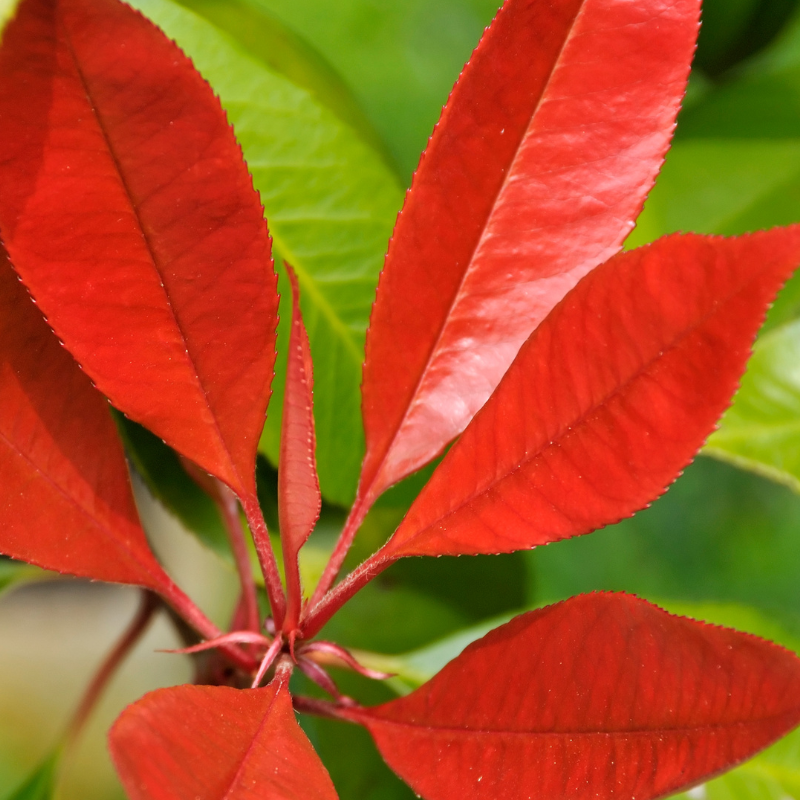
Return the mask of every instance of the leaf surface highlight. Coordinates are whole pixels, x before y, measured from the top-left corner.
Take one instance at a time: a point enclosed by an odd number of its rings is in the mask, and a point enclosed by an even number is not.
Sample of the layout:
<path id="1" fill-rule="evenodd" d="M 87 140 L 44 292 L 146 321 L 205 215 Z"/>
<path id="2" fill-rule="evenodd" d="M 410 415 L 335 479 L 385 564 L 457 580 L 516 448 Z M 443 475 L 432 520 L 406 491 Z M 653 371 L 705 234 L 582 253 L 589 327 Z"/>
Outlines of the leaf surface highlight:
<path id="1" fill-rule="evenodd" d="M 359 493 L 371 499 L 433 458 L 462 430 L 491 394 L 528 335 L 581 277 L 615 253 L 627 236 L 662 163 L 685 86 L 698 27 L 698 0 L 650 0 L 633 4 L 625 0 L 508 0 L 479 44 L 456 85 L 419 166 L 391 242 L 368 332 L 363 389 L 367 450 Z"/>
<path id="2" fill-rule="evenodd" d="M 769 303 L 800 260 L 800 228 L 794 227 L 729 239 L 691 235 L 667 237 L 647 247 L 618 255 L 583 279 L 527 341 L 494 394 L 442 462 L 383 551 L 381 557 L 509 552 L 579 535 L 632 515 L 658 497 L 695 455 L 733 395 Z"/>

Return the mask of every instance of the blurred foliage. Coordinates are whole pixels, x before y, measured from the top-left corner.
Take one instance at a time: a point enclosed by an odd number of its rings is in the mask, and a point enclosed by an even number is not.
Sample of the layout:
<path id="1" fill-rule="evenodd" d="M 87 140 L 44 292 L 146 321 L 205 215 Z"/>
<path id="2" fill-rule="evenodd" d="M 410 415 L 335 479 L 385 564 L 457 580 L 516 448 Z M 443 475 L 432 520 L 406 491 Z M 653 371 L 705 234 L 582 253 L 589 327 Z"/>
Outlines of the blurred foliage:
<path id="1" fill-rule="evenodd" d="M 711 435 L 705 451 L 784 483 L 796 491 L 800 491 L 800 320 L 784 325 L 764 335 L 757 342 L 735 402 L 723 418 L 720 429 Z"/>
<path id="2" fill-rule="evenodd" d="M 384 157 L 392 171 L 397 169 L 386 146 L 347 85 L 322 55 L 268 11 L 251 0 L 177 0 L 180 4 L 200 15 L 228 34 L 251 55 L 301 88 L 306 90 L 363 138 L 365 142 Z"/>
<path id="3" fill-rule="evenodd" d="M 708 458 L 698 459 L 660 500 L 631 519 L 584 536 L 542 547 L 526 554 L 535 567 L 538 580 L 537 601 L 557 601 L 578 593 L 596 590 L 626 591 L 648 598 L 666 597 L 693 602 L 723 601 L 752 606 L 781 620 L 790 631 L 800 631 L 800 534 L 800 498 L 780 485 Z"/>
<path id="4" fill-rule="evenodd" d="M 51 800 L 54 795 L 61 755 L 61 751 L 57 750 L 44 760 L 42 764 L 27 778 L 22 785 L 11 794 L 8 800 Z"/>
<path id="5" fill-rule="evenodd" d="M 56 574 L 25 563 L 0 556 L 0 596 L 4 592 L 12 589 L 19 584 L 48 579 Z"/>
<path id="6" fill-rule="evenodd" d="M 703 5 L 702 26 L 699 39 L 695 66 L 712 76 L 718 76 L 760 50 L 779 33 L 798 5 L 797 0 L 706 0 Z"/>

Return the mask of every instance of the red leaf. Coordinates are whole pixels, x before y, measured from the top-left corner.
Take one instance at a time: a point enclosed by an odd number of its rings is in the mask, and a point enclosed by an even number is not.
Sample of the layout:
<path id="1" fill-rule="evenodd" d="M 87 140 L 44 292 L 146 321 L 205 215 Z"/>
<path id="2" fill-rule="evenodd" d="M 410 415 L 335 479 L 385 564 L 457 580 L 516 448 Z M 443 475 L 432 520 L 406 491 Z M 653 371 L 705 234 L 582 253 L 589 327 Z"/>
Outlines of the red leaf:
<path id="1" fill-rule="evenodd" d="M 110 749 L 122 782 L 131 800 L 311 800 L 335 800 L 336 792 L 326 771 L 295 719 L 287 683 L 277 677 L 267 688 L 253 690 L 187 685 L 152 692 L 125 710 L 110 731 Z"/>
<path id="2" fill-rule="evenodd" d="M 523 615 L 471 645 L 427 684 L 405 697 L 375 708 L 345 711 L 343 715 L 368 727 L 388 764 L 427 800 L 517 800 L 612 797 L 644 799 L 666 796 L 737 764 L 800 723 L 800 661 L 793 654 L 755 637 L 670 615 L 638 599 L 624 595 L 588 595 Z"/>
<path id="3" fill-rule="evenodd" d="M 390 556 L 510 552 L 585 533 L 633 514 L 658 496 L 695 454 L 730 401 L 769 303 L 800 260 L 800 226 L 729 239 L 691 235 L 667 237 L 648 247 L 618 255 L 583 279 L 527 341 L 496 391 L 440 465 L 381 555 Z"/>
<path id="4" fill-rule="evenodd" d="M 426 463 L 462 430 L 492 392 L 526 338 L 580 277 L 615 253 L 630 230 L 666 152 L 685 85 L 698 28 L 699 0 L 507 0 L 463 71 L 421 161 L 391 243 L 368 333 L 363 393 L 367 451 L 359 494 L 369 502 L 387 487 Z"/>
<path id="5" fill-rule="evenodd" d="M 0 553 L 61 572 L 107 581 L 135 584 L 162 591 L 169 581 L 150 551 L 135 508 L 123 451 L 106 402 L 52 333 L 14 273 L 5 253 L 0 249 L 0 520 Z"/>
<path id="6" fill-rule="evenodd" d="M 287 264 L 286 269 L 290 280 L 292 293 L 292 313 L 282 423 L 278 483 L 278 498 L 280 530 L 287 584 L 288 603 L 284 629 L 290 632 L 298 624 L 302 601 L 298 559 L 299 551 L 310 535 L 319 516 L 321 507 L 321 497 L 315 462 L 315 437 L 313 411 L 313 371 L 310 348 L 299 305 L 299 287 L 293 268 Z"/>
<path id="7" fill-rule="evenodd" d="M 273 368 L 277 299 L 268 236 L 262 210 L 236 141 L 216 98 L 182 52 L 145 18 L 117 0 L 24 0 L 4 35 L 0 61 L 0 138 L 5 143 L 0 173 L 0 230 L 15 266 L 61 340 L 111 402 L 242 495 L 254 495 L 254 459 L 265 412 Z"/>

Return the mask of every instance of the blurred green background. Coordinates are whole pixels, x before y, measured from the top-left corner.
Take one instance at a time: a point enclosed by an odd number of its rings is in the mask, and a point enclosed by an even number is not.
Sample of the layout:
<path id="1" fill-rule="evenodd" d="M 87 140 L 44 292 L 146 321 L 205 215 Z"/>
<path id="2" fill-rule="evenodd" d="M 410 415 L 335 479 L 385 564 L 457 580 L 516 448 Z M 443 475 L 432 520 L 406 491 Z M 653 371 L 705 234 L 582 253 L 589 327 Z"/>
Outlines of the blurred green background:
<path id="1" fill-rule="evenodd" d="M 278 255 L 292 259 L 301 280 L 304 312 L 315 357 L 320 474 L 327 505 L 303 558 L 307 583 L 317 576 L 355 486 L 362 445 L 358 393 L 364 333 L 385 246 L 416 163 L 460 70 L 500 3 L 492 0 L 139 0 L 133 4 L 152 17 L 188 52 L 219 94 L 239 137 L 266 210 Z M 342 688 L 369 703 L 416 686 L 491 624 L 525 608 L 590 590 L 627 590 L 685 614 L 759 633 L 798 650 L 800 638 L 800 444 L 800 283 L 793 281 L 775 304 L 736 402 L 706 451 L 659 501 L 632 519 L 587 536 L 513 556 L 426 560 L 410 559 L 395 565 L 332 620 L 326 633 L 399 674 L 387 687 L 340 675 Z M 628 245 L 639 245 L 675 229 L 730 234 L 800 220 L 800 0 L 708 0 L 690 87 L 672 151 Z M 0 560 L 0 734 L 0 800 L 52 797 L 46 772 L 24 792 L 19 788 L 57 743 L 59 732 L 88 677 L 136 605 L 133 590 L 50 579 L 35 571 Z M 155 546 L 172 572 L 218 623 L 225 624 L 235 599 L 235 577 L 215 509 L 184 475 L 174 455 L 140 428 L 123 422 L 142 512 Z M 152 652 L 176 641 L 162 618 L 114 682 L 76 756 L 66 764 L 56 794 L 64 800 L 115 800 L 122 797 L 103 747 L 104 731 L 123 706 L 150 688 L 190 679 L 188 660 Z M 365 731 L 339 723 L 304 718 L 303 724 L 329 769 L 342 800 L 392 800 L 414 796 L 382 763 Z M 796 733 L 743 767 L 690 793 L 691 798 L 800 799 L 800 736 Z M 387 493 L 367 520 L 350 560 L 354 563 L 386 539 L 425 478 L 418 475 Z M 269 519 L 274 509 L 274 472 L 282 392 L 280 372 L 261 447 L 260 488 Z"/>

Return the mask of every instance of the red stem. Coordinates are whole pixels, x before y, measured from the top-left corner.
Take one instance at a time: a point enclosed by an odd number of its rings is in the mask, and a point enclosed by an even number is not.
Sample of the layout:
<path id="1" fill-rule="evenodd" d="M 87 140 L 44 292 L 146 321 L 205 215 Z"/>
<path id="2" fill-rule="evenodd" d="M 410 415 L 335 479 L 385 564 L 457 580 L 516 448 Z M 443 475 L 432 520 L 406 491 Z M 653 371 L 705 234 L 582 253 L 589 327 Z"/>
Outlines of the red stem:
<path id="1" fill-rule="evenodd" d="M 253 689 L 258 688 L 264 676 L 271 665 L 282 649 L 283 641 L 281 636 L 277 636 L 273 641 L 264 656 L 251 686 Z"/>
<path id="2" fill-rule="evenodd" d="M 349 721 L 348 717 L 341 714 L 339 707 L 335 704 L 329 701 L 302 696 L 293 695 L 292 699 L 294 708 L 301 713 L 306 713 L 324 717 Z"/>
<path id="3" fill-rule="evenodd" d="M 332 590 L 326 594 L 318 604 L 312 607 L 301 625 L 302 638 L 310 639 L 317 634 L 338 609 L 369 582 L 393 563 L 396 559 L 383 555 L 381 550 L 374 554 L 351 573 Z"/>
<path id="4" fill-rule="evenodd" d="M 265 586 L 277 630 L 281 628 L 286 611 L 286 601 L 275 556 L 271 544 L 267 527 L 261 509 L 255 496 L 243 500 L 243 507 L 252 534 L 265 582 Z"/>
<path id="5" fill-rule="evenodd" d="M 314 609 L 331 589 L 338 575 L 355 538 L 356 534 L 372 504 L 373 500 L 367 493 L 362 499 L 357 498 L 348 516 L 343 529 L 307 607 Z"/>
<path id="6" fill-rule="evenodd" d="M 258 645 L 265 647 L 269 647 L 272 643 L 270 639 L 256 632 L 240 630 L 224 635 L 218 639 L 205 641 L 196 645 L 175 649 L 167 649 L 159 650 L 158 652 L 181 654 L 193 654 L 217 648 L 224 644 L 233 643 L 242 643 Z"/>
<path id="7" fill-rule="evenodd" d="M 225 484 L 217 480 L 217 487 L 218 505 L 224 521 L 233 553 L 242 590 L 243 609 L 245 614 L 245 628 L 256 632 L 260 631 L 260 619 L 255 582 L 253 578 L 252 570 L 244 532 L 239 515 L 239 506 L 237 498 Z"/>
<path id="8" fill-rule="evenodd" d="M 69 724 L 65 739 L 65 747 L 69 748 L 73 746 L 91 713 L 108 684 L 125 658 L 136 644 L 147 628 L 160 604 L 157 598 L 151 591 L 142 590 L 140 606 L 125 632 L 106 657 L 85 692 Z"/>
<path id="9" fill-rule="evenodd" d="M 217 639 L 225 634 L 214 625 L 187 595 L 172 581 L 167 579 L 160 587 L 159 594 L 185 622 L 205 639 Z M 234 644 L 226 644 L 219 648 L 234 665 L 247 672 L 251 672 L 257 667 L 257 661 Z"/>
<path id="10" fill-rule="evenodd" d="M 287 607 L 285 618 L 282 624 L 283 631 L 287 634 L 296 629 L 299 622 L 302 605 L 302 590 L 297 555 L 293 560 L 287 557 L 287 553 L 284 548 L 284 566 L 286 579 Z"/>
<path id="11" fill-rule="evenodd" d="M 344 648 L 332 642 L 316 640 L 303 645 L 298 651 L 299 655 L 319 663 L 330 663 L 336 666 L 345 666 L 357 672 L 363 676 L 375 680 L 383 680 L 393 677 L 395 673 L 387 673 L 369 669 L 363 666 Z"/>
<path id="12" fill-rule="evenodd" d="M 322 667 L 310 660 L 301 657 L 297 663 L 301 671 L 312 681 L 333 697 L 341 704 L 350 706 L 355 705 L 355 701 L 341 693 L 333 680 Z"/>

